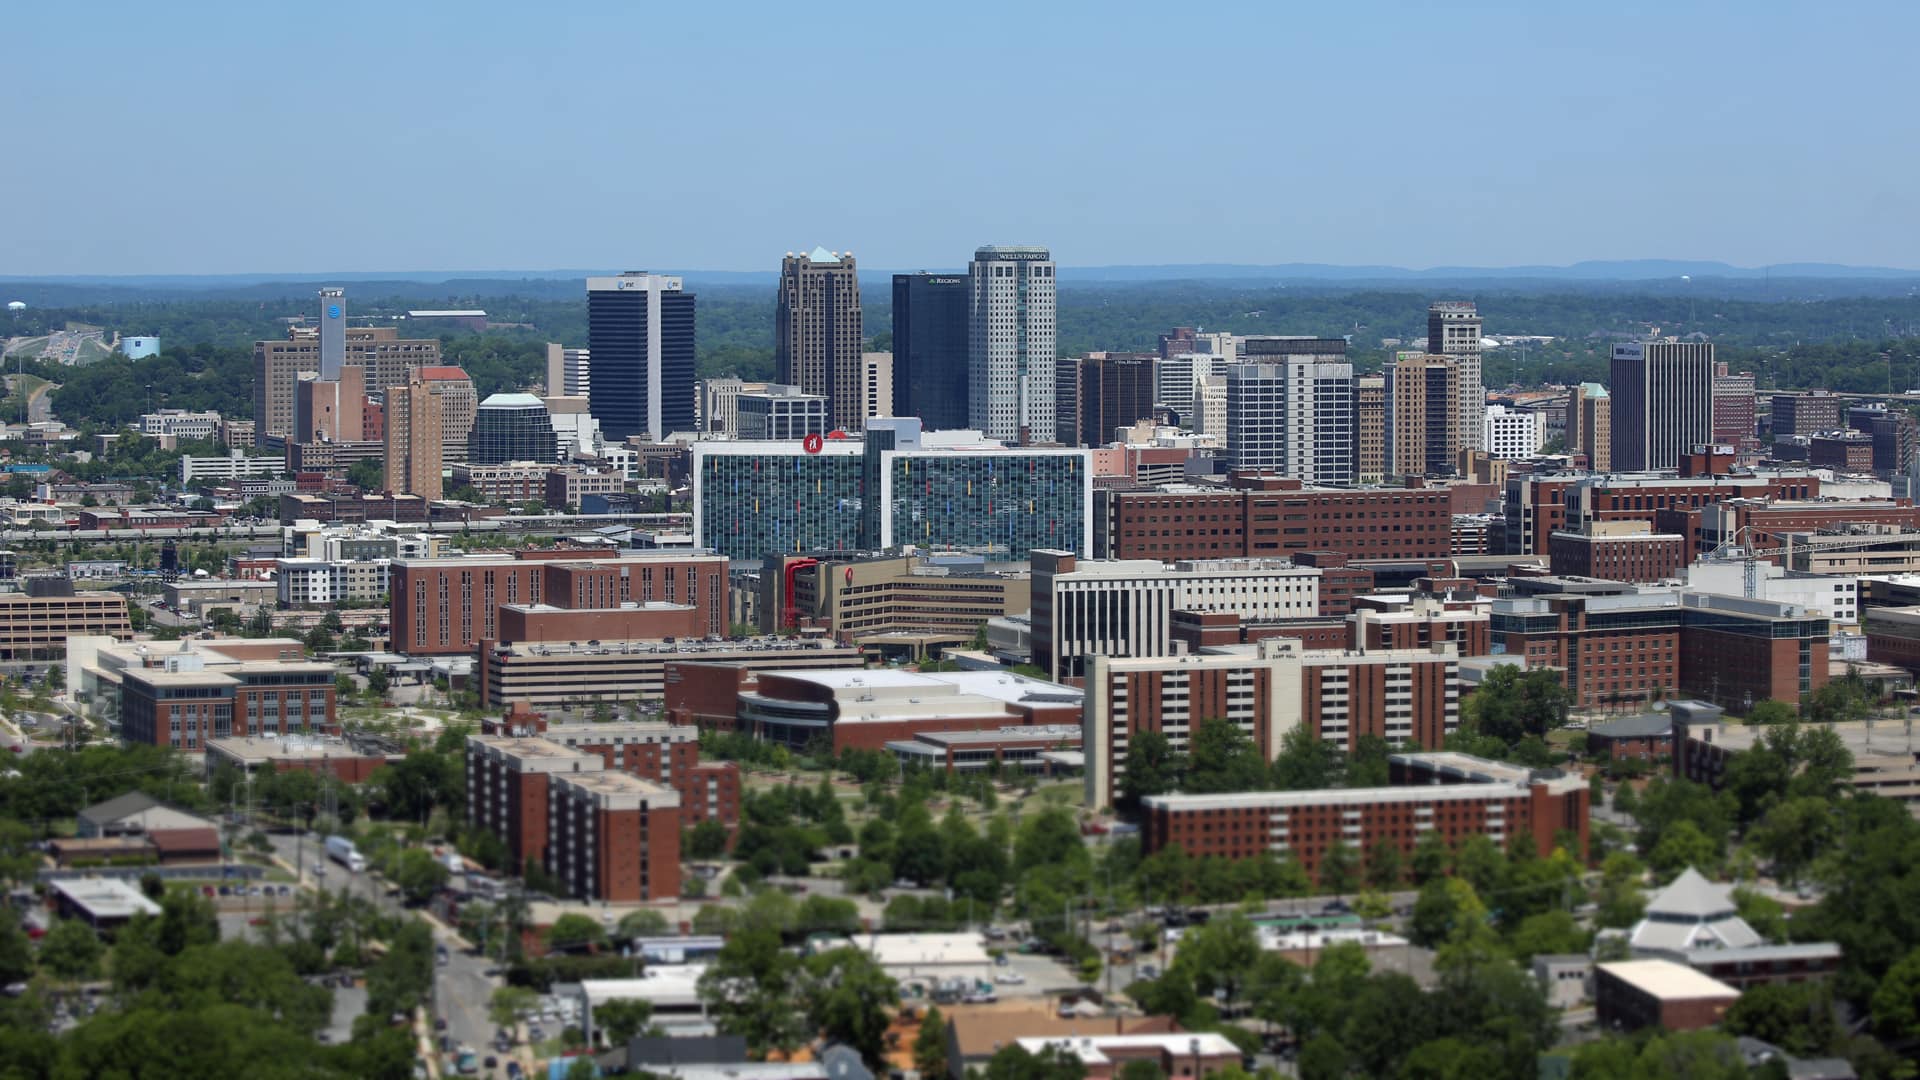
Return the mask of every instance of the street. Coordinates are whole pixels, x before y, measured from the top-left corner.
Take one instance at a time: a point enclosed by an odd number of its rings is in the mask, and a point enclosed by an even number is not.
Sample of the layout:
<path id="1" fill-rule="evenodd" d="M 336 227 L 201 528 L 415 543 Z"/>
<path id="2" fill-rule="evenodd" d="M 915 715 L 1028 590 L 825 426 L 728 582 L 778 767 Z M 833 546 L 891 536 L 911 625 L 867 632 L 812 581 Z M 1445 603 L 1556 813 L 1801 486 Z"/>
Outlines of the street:
<path id="1" fill-rule="evenodd" d="M 503 983 L 484 974 L 489 962 L 480 956 L 467 952 L 458 937 L 435 919 L 427 917 L 437 945 L 445 946 L 447 962 L 436 963 L 430 1011 L 447 1024 L 445 1032 L 454 1047 L 469 1046 L 483 1059 L 490 1055 L 494 1029 L 488 1018 L 488 1004 L 494 989 Z M 317 889 L 327 889 L 367 899 L 381 911 L 392 914 L 426 914 L 406 908 L 397 898 L 387 896 L 384 883 L 369 871 L 356 874 L 325 856 L 322 836 L 275 833 L 270 835 L 276 856 L 299 870 L 302 885 Z M 347 1030 L 358 1007 L 364 1007 L 364 990 L 354 990 L 360 996 L 353 1013 L 343 1009 L 345 991 L 336 991 L 335 1025 L 339 1028 L 343 1014 Z"/>

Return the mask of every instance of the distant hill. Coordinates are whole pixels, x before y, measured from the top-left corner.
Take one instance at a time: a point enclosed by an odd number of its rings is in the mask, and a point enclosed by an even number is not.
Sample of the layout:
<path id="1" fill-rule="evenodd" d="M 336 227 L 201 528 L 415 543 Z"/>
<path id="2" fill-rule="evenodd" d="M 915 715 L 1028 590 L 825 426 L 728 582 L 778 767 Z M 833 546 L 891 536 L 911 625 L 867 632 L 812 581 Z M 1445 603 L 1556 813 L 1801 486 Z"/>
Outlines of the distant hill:
<path id="1" fill-rule="evenodd" d="M 1920 270 L 1804 262 L 1752 268 L 1711 261 L 1649 259 L 1581 262 L 1569 266 L 1441 267 L 1418 269 L 1376 265 L 1290 264 L 1159 264 L 1061 267 L 1061 288 L 1122 287 L 1173 281 L 1203 283 L 1226 289 L 1286 287 L 1328 292 L 1393 287 L 1472 294 L 1477 292 L 1676 293 L 1785 300 L 1902 295 L 1920 291 Z M 347 285 L 351 294 L 426 301 L 450 297 L 520 296 L 553 300 L 581 294 L 586 276 L 612 274 L 615 270 L 559 269 L 523 271 L 441 271 L 187 275 L 95 275 L 0 278 L 0 298 L 41 306 L 212 299 L 271 299 L 305 296 L 321 284 Z M 685 277 L 689 288 L 713 290 L 772 288 L 778 271 L 664 270 Z M 884 290 L 895 270 L 873 269 L 861 273 L 865 290 Z M 961 267 L 917 268 L 953 272 Z"/>

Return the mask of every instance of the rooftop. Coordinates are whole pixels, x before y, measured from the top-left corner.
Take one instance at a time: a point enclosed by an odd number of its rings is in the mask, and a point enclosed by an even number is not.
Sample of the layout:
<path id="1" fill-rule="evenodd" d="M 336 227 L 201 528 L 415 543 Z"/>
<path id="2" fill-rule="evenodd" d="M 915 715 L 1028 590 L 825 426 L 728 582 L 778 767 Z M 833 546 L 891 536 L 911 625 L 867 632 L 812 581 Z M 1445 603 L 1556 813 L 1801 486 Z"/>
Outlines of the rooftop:
<path id="1" fill-rule="evenodd" d="M 1240 1057 L 1240 1051 L 1236 1044 L 1219 1034 L 1211 1032 L 1088 1036 L 1027 1037 L 1018 1040 L 1018 1044 L 1030 1053 L 1037 1053 L 1051 1046 L 1071 1054 L 1087 1065 L 1106 1065 L 1116 1063 L 1107 1055 L 1109 1051 L 1128 1057 L 1127 1051 L 1155 1050 L 1178 1059 L 1181 1055 L 1199 1055 L 1205 1057 Z"/>
<path id="2" fill-rule="evenodd" d="M 86 877 L 70 879 L 55 879 L 48 884 L 70 903 L 84 911 L 93 919 L 128 919 L 141 914 L 159 916 L 163 910 L 128 882 L 115 878 Z"/>
<path id="3" fill-rule="evenodd" d="M 479 409 L 530 408 L 546 409 L 546 403 L 540 398 L 531 394 L 521 393 L 496 393 L 490 395 L 479 403 Z"/>
<path id="4" fill-rule="evenodd" d="M 1640 738 L 1662 736 L 1672 734 L 1672 717 L 1663 711 L 1592 724 L 1590 734 L 1610 738 Z"/>
<path id="5" fill-rule="evenodd" d="M 1650 959 L 1599 964 L 1597 970 L 1620 980 L 1649 995 L 1664 1001 L 1687 1000 L 1709 998 L 1737 998 L 1740 993 L 1737 989 L 1701 973 L 1688 966 L 1667 960 Z"/>

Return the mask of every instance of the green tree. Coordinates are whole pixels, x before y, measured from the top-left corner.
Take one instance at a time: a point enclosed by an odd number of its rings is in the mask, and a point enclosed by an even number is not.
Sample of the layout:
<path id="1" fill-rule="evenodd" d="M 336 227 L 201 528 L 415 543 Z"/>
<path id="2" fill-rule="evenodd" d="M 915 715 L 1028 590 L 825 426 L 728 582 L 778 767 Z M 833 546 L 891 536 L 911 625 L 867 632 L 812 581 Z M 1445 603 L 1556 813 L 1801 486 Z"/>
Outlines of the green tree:
<path id="1" fill-rule="evenodd" d="M 1322 889 L 1339 895 L 1353 891 L 1359 883 L 1359 857 L 1354 848 L 1342 839 L 1330 845 L 1322 854 L 1318 869 L 1319 884 Z"/>
<path id="2" fill-rule="evenodd" d="M 94 930 L 83 922 L 73 919 L 61 919 L 56 921 L 41 940 L 39 948 L 39 963 L 53 975 L 64 980 L 80 980 L 92 975 L 104 953 L 104 948 Z"/>
<path id="3" fill-rule="evenodd" d="M 348 482 L 366 491 L 382 491 L 385 486 L 384 463 L 374 459 L 362 459 L 348 468 L 346 477 Z"/>
<path id="4" fill-rule="evenodd" d="M 1798 718 L 1797 710 L 1791 705 L 1777 700 L 1769 699 L 1753 705 L 1745 721 L 1748 725 L 1759 726 L 1795 723 Z"/>
<path id="5" fill-rule="evenodd" d="M 1176 789 L 1184 764 L 1164 734 L 1156 730 L 1145 730 L 1132 735 L 1129 741 L 1121 787 L 1123 800 L 1135 806 L 1142 798 L 1166 793 Z"/>
<path id="6" fill-rule="evenodd" d="M 1915 948 L 1890 967 L 1871 997 L 1871 1013 L 1874 1027 L 1884 1037 L 1894 1040 L 1920 1040 L 1920 948 Z"/>
<path id="7" fill-rule="evenodd" d="M 618 933 L 621 938 L 629 940 L 636 938 L 661 936 L 668 933 L 670 928 L 667 918 L 659 911 L 643 908 L 630 912 L 622 917 L 618 925 Z"/>
<path id="8" fill-rule="evenodd" d="M 1801 876 L 1832 843 L 1835 836 L 1835 824 L 1830 803 L 1818 797 L 1804 796 L 1774 804 L 1748 833 L 1747 839 L 1755 851 L 1768 860 L 1775 877 L 1789 884 L 1797 883 Z"/>
<path id="9" fill-rule="evenodd" d="M 494 989 L 489 999 L 488 1010 L 489 1020 L 497 1027 L 510 1028 L 517 1024 L 521 1016 L 537 1010 L 539 1003 L 539 994 L 530 988 L 514 986 L 504 986 Z"/>
<path id="10" fill-rule="evenodd" d="M 448 867 L 428 851 L 418 848 L 409 848 L 399 853 L 391 875 L 394 883 L 400 888 L 408 903 L 417 905 L 426 903 L 445 885 L 451 875 Z"/>
<path id="11" fill-rule="evenodd" d="M 1649 855 L 1649 862 L 1655 871 L 1665 877 L 1675 876 L 1689 866 L 1709 870 L 1717 865 L 1719 856 L 1713 841 L 1692 821 L 1680 821 L 1667 829 L 1660 842 Z"/>
<path id="12" fill-rule="evenodd" d="M 1374 889 L 1389 890 L 1399 887 L 1403 874 L 1403 861 L 1398 843 L 1388 838 L 1381 838 L 1367 852 L 1365 870 L 1367 883 Z"/>
<path id="13" fill-rule="evenodd" d="M 1342 1080 L 1349 1075 L 1351 1055 L 1338 1039 L 1323 1031 L 1312 1037 L 1301 1049 L 1297 1063 L 1300 1077 L 1304 1080 Z"/>
<path id="14" fill-rule="evenodd" d="M 1526 961 L 1537 955 L 1585 953 L 1593 936 L 1582 928 L 1570 912 L 1555 909 L 1528 916 L 1518 924 L 1511 941 L 1511 948 L 1516 958 Z"/>
<path id="15" fill-rule="evenodd" d="M 1830 986 L 1823 980 L 1798 983 L 1765 983 L 1747 988 L 1725 1014 L 1722 1027 L 1730 1034 L 1748 1036 L 1769 1042 L 1796 1056 L 1815 1056 L 1829 1053 L 1837 1049 L 1842 1039 L 1842 1032 L 1834 1011 Z"/>
<path id="16" fill-rule="evenodd" d="M 643 999 L 630 998 L 606 1002 L 594 1008 L 593 1017 L 596 1025 L 605 1037 L 608 1046 L 623 1048 L 633 1039 L 648 1029 L 652 1017 L 653 1007 L 651 1002 Z"/>
<path id="17" fill-rule="evenodd" d="M 0 908 L 0 985 L 24 981 L 32 974 L 34 961 L 30 939 L 21 924 L 18 914 L 11 906 Z"/>
<path id="18" fill-rule="evenodd" d="M 807 1016 L 795 1004 L 801 1000 L 800 960 L 783 948 L 779 931 L 765 926 L 747 926 L 734 930 L 697 983 L 700 997 L 722 1033 L 743 1036 L 754 1054 L 763 1057 L 770 1051 L 789 1052 L 811 1036 Z"/>
<path id="19" fill-rule="evenodd" d="M 549 949 L 563 951 L 585 947 L 598 947 L 606 944 L 607 938 L 602 923 L 589 916 L 576 913 L 567 913 L 559 916 L 546 933 L 546 942 Z"/>
<path id="20" fill-rule="evenodd" d="M 829 1040 L 841 1042 L 857 1050 L 870 1068 L 883 1068 L 887 1032 L 898 997 L 898 985 L 865 950 L 843 946 L 807 958 L 805 985 L 806 1014 L 810 1025 Z"/>
<path id="21" fill-rule="evenodd" d="M 1478 734 L 1499 739 L 1511 747 L 1527 736 L 1541 737 L 1565 724 L 1571 701 L 1558 672 L 1548 668 L 1537 668 L 1523 672 L 1514 666 L 1503 665 L 1491 669 L 1468 700 L 1470 722 L 1462 724 Z"/>
<path id="22" fill-rule="evenodd" d="M 718 858 L 725 854 L 728 837 L 728 831 L 725 825 L 714 819 L 704 819 L 688 830 L 685 845 L 687 858 L 706 860 Z"/>
<path id="23" fill-rule="evenodd" d="M 1015 1043 L 1009 1043 L 993 1054 L 982 1071 L 983 1080 L 1084 1080 L 1086 1068 L 1077 1056 L 1050 1044 L 1037 1054 L 1031 1053 Z"/>
<path id="24" fill-rule="evenodd" d="M 1202 721 L 1190 739 L 1187 768 L 1182 790 L 1193 793 L 1219 793 L 1252 791 L 1267 786 L 1268 769 L 1259 751 L 1238 725 L 1221 718 L 1211 718 Z"/>
<path id="25" fill-rule="evenodd" d="M 1148 1059 L 1133 1059 L 1124 1062 L 1117 1075 L 1120 1080 L 1166 1080 L 1166 1075 L 1157 1061 Z M 1209 1074 L 1217 1078 L 1221 1075 L 1216 1072 Z"/>
<path id="26" fill-rule="evenodd" d="M 1414 882 L 1422 885 L 1445 872 L 1450 860 L 1451 854 L 1446 842 L 1438 830 L 1425 830 L 1416 842 L 1411 859 L 1411 866 Z"/>
<path id="27" fill-rule="evenodd" d="M 1411 941 L 1424 947 L 1434 948 L 1447 943 L 1468 940 L 1488 934 L 1488 912 L 1470 883 L 1461 877 L 1434 877 L 1422 885 L 1411 913 L 1408 929 Z"/>
<path id="28" fill-rule="evenodd" d="M 1334 750 L 1304 723 L 1289 729 L 1283 737 L 1280 751 L 1272 763 L 1271 782 L 1276 790 L 1320 790 L 1331 786 L 1335 775 Z"/>
<path id="29" fill-rule="evenodd" d="M 946 1076 L 948 1072 L 945 1022 L 937 1006 L 930 1006 L 921 1019 L 919 1030 L 913 1046 L 913 1058 L 916 1071 L 924 1078 L 931 1080 Z"/>

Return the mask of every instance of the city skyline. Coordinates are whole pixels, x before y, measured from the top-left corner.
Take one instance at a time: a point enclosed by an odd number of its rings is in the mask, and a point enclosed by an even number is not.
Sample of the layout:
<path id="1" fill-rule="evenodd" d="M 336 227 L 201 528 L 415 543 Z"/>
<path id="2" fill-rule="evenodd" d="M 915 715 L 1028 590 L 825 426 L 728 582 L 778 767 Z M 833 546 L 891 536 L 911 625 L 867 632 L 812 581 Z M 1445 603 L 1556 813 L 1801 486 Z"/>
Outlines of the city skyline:
<path id="1" fill-rule="evenodd" d="M 242 19 L 124 5 L 84 24 L 59 6 L 31 6 L 10 20 L 20 84 L 59 88 L 9 117 L 15 145 L 61 167 L 11 170 L 4 190 L 15 213 L 2 274 L 68 274 L 608 266 L 760 268 L 795 234 L 825 238 L 879 269 L 945 268 L 983 239 L 1047 244 L 1074 266 L 1179 263 L 1506 266 L 1661 256 L 1719 259 L 1743 266 L 1805 261 L 1901 266 L 1920 208 L 1899 178 L 1913 155 L 1879 103 L 1899 100 L 1900 46 L 1920 21 L 1911 6 L 1861 3 L 1811 18 L 1784 2 L 1744 6 L 1736 20 L 1709 6 L 1549 11 L 1493 3 L 1431 19 L 1409 8 L 1377 13 L 1228 4 L 1179 12 L 1132 10 L 1089 21 L 1075 11 L 1021 9 L 1015 35 L 996 17 L 935 26 L 936 12 L 858 5 L 829 21 L 769 7 L 723 22 L 702 10 L 608 11 L 568 18 L 489 18 L 484 4 L 453 21 L 436 9 L 341 4 L 323 21 L 267 10 Z M 790 91 L 793 66 L 829 55 L 851 93 L 853 124 L 793 125 L 763 103 Z M 1261 64 L 1215 62 L 1208 46 L 1257 48 L 1268 39 L 1288 42 L 1293 84 L 1319 87 L 1313 109 L 1276 107 Z M 330 143 L 406 161 L 405 171 L 242 167 L 323 153 Z M 596 74 L 633 71 L 691 107 L 632 110 L 597 89 Z M 1115 63 L 1179 68 L 1178 56 L 1206 57 L 1204 91 L 1169 92 L 1163 79 L 1110 79 Z M 981 83 L 968 109 L 946 108 L 932 84 L 989 54 L 1010 74 Z M 1216 163 L 1207 171 L 1125 168 L 1148 142 L 1191 146 Z M 163 64 L 97 64 L 76 80 L 64 42 L 84 36 L 100 54 L 143 55 Z M 598 207 L 627 200 L 637 177 L 673 213 L 608 220 Z M 1812 80 L 1768 77 L 1769 57 L 1845 56 Z M 766 161 L 857 159 L 858 170 L 766 170 Z M 1442 138 L 1457 151 L 1446 170 L 1418 169 L 1420 147 Z M 327 64 L 288 64 L 282 42 L 294 41 Z M 1015 159 L 1049 167 L 1057 182 L 1036 187 Z M 78 168 L 108 146 L 125 168 Z M 1288 167 L 1309 146 L 1329 164 L 1306 170 Z M 1448 58 L 1444 79 L 1422 75 L 1436 56 Z"/>

